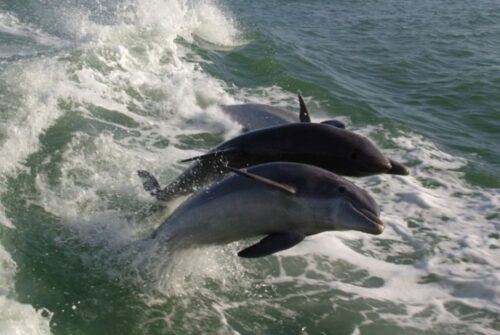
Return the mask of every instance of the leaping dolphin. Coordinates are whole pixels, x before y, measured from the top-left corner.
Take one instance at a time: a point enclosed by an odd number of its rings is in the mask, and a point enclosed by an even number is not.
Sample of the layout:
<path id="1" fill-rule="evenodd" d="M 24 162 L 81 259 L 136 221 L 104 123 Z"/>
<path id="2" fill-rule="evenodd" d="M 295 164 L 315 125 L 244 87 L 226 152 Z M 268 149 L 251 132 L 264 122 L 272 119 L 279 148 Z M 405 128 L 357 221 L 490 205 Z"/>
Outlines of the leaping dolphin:
<path id="1" fill-rule="evenodd" d="M 190 193 L 194 190 L 220 177 L 228 172 L 227 167 L 241 168 L 268 162 L 284 161 L 308 164 L 320 167 L 341 175 L 350 176 L 365 176 L 389 172 L 392 168 L 391 163 L 370 140 L 355 133 L 327 125 L 312 123 L 293 123 L 285 125 L 261 129 L 243 134 L 225 142 L 203 155 L 181 161 L 182 162 L 197 161 L 162 191 L 156 179 L 146 171 L 138 171 L 139 175 L 143 181 L 144 188 L 159 200 L 168 201 L 177 196 Z"/>
<path id="2" fill-rule="evenodd" d="M 243 132 L 251 131 L 263 128 L 299 122 L 312 122 L 309 111 L 301 95 L 297 94 L 300 108 L 298 117 L 286 110 L 263 104 L 222 105 L 221 110 L 233 120 L 240 124 Z M 389 158 L 392 168 L 386 173 L 398 175 L 407 175 L 410 173 L 408 168 L 403 164 Z M 341 121 L 334 119 L 328 119 L 319 123 L 343 129 L 346 129 L 346 125 Z"/>
<path id="3" fill-rule="evenodd" d="M 355 230 L 371 234 L 380 234 L 384 229 L 384 224 L 379 218 L 379 208 L 373 198 L 365 191 L 347 180 L 321 168 L 303 164 L 280 162 L 252 166 L 246 171 L 230 168 L 234 173 L 205 189 L 200 191 L 182 204 L 155 230 L 151 237 L 174 247 L 189 247 L 202 245 L 227 243 L 255 237 L 264 236 L 259 242 L 239 252 L 239 257 L 261 257 L 290 248 L 302 241 L 305 237 L 327 231 L 346 230 Z"/>

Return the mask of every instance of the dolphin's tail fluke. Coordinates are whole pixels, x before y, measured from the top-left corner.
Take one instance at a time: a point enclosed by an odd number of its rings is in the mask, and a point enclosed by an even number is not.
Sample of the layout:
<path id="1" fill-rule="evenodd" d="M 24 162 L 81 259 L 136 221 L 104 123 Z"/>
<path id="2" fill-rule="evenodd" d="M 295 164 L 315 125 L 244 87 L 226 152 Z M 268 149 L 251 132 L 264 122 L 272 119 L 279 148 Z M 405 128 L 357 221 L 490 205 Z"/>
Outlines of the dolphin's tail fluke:
<path id="1" fill-rule="evenodd" d="M 141 179 L 143 184 L 143 188 L 152 195 L 152 196 L 157 197 L 161 190 L 159 183 L 155 177 L 147 171 L 143 170 L 138 170 L 138 175 Z"/>
<path id="2" fill-rule="evenodd" d="M 147 171 L 143 170 L 138 170 L 138 175 L 141 179 L 143 184 L 143 188 L 158 200 L 166 202 L 172 200 L 176 195 L 178 193 L 182 194 L 182 192 L 174 186 L 175 187 L 168 186 L 162 190 L 160 185 L 157 179 L 152 174 Z"/>
<path id="3" fill-rule="evenodd" d="M 208 164 L 214 164 L 211 162 L 200 161 L 189 168 L 173 181 L 164 188 L 162 189 L 156 178 L 148 172 L 143 170 L 139 170 L 138 174 L 142 181 L 144 189 L 159 201 L 168 202 L 180 196 L 186 195 L 193 192 L 202 186 L 211 181 L 216 179 L 229 170 L 224 170 L 222 165 L 214 173 L 206 173 L 205 170 Z"/>

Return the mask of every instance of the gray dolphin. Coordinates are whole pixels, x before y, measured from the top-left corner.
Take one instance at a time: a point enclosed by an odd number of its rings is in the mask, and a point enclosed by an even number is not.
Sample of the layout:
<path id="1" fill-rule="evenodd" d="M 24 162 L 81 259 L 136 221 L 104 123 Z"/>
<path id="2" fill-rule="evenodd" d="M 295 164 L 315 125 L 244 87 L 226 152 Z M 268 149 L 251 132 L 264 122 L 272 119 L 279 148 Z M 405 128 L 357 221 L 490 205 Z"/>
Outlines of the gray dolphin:
<path id="1" fill-rule="evenodd" d="M 194 190 L 218 178 L 228 172 L 227 166 L 238 168 L 269 162 L 283 161 L 309 164 L 320 167 L 341 175 L 352 176 L 365 176 L 386 173 L 392 169 L 391 163 L 369 139 L 352 132 L 327 125 L 312 123 L 293 123 L 284 125 L 257 130 L 243 134 L 223 143 L 204 155 L 182 161 L 182 162 L 197 161 L 175 180 L 162 190 L 156 179 L 146 171 L 137 172 L 143 181 L 144 188 L 159 200 L 167 201 L 176 196 L 190 193 Z"/>
<path id="2" fill-rule="evenodd" d="M 311 122 L 310 114 L 302 96 L 298 93 L 299 107 L 300 105 L 299 117 L 286 110 L 263 104 L 222 105 L 221 110 L 233 120 L 240 124 L 243 132 L 246 132 L 268 127 L 299 122 Z M 409 175 L 410 171 L 405 165 L 389 158 L 392 168 L 386 173 L 398 175 Z M 320 123 L 343 129 L 346 129 L 346 125 L 340 121 L 335 119 L 331 119 L 320 122 Z"/>
<path id="3" fill-rule="evenodd" d="M 300 110 L 299 117 L 296 115 L 286 110 L 279 108 L 263 104 L 254 104 L 224 105 L 220 106 L 222 111 L 233 120 L 240 124 L 243 132 L 246 132 L 268 127 L 269 127 L 298 122 L 311 122 L 308 110 L 302 98 L 299 93 Z M 345 124 L 338 120 L 333 119 L 320 122 L 322 123 L 331 125 L 340 128 L 345 128 Z"/>
<path id="4" fill-rule="evenodd" d="M 222 244 L 260 236 L 266 236 L 257 243 L 239 252 L 239 257 L 261 257 L 290 248 L 302 241 L 305 237 L 327 231 L 344 230 L 355 230 L 371 234 L 380 234 L 384 229 L 384 224 L 379 218 L 379 207 L 368 193 L 347 180 L 321 168 L 303 164 L 279 162 L 251 166 L 247 171 L 232 169 L 235 173 L 227 176 L 222 180 L 199 192 L 179 206 L 154 232 L 151 237 L 174 247 L 190 247 L 194 245 Z"/>

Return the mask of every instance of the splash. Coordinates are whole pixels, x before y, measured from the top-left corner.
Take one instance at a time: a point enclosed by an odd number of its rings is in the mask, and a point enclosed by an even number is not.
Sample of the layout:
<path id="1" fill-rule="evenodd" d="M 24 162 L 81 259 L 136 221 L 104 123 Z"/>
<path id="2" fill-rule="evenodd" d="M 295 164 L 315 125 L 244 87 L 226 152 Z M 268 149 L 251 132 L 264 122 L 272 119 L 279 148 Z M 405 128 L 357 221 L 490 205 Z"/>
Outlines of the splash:
<path id="1" fill-rule="evenodd" d="M 55 6 L 53 12 L 58 14 L 46 19 L 46 29 L 52 25 L 58 27 L 58 37 L 45 33 L 44 29 L 24 24 L 11 13 L 0 13 L 0 32 L 15 38 L 28 38 L 59 51 L 47 57 L 14 59 L 0 74 L 1 99 L 0 155 L 4 158 L 0 166 L 0 188 L 4 197 L 16 197 L 18 202 L 30 196 L 48 213 L 57 217 L 77 232 L 78 243 L 89 247 L 106 245 L 98 255 L 103 256 L 104 263 L 119 262 L 122 255 L 130 255 L 130 242 L 151 226 L 136 224 L 138 217 L 130 216 L 130 205 L 140 211 L 146 197 L 136 179 L 135 170 L 149 167 L 153 172 L 161 166 L 171 176 L 178 168 L 171 166 L 178 158 L 190 155 L 183 142 L 191 135 L 211 131 L 223 136 L 230 136 L 231 131 L 237 132 L 238 127 L 208 107 L 235 101 L 225 91 L 225 84 L 205 73 L 197 62 L 190 60 L 193 54 L 189 45 L 197 36 L 211 43 L 228 47 L 238 44 L 238 33 L 231 20 L 211 2 L 163 1 L 137 1 L 127 4 L 111 21 L 97 20 L 83 8 Z M 0 308 L 3 316 L 0 321 L 1 332 L 27 334 L 50 334 L 49 322 L 56 311 L 39 310 L 15 300 L 15 264 L 6 250 L 0 246 L 2 292 L 0 298 Z M 32 170 L 37 172 L 31 184 L 10 194 L 9 184 L 19 176 L 28 176 Z M 2 204 L 0 218 L 6 229 L 25 228 L 5 213 L 13 208 Z M 115 267 L 110 266 L 109 276 L 122 276 Z M 59 237 L 59 244 L 75 241 Z M 207 26 L 218 27 L 207 32 Z M 203 130 L 200 125 L 210 125 Z"/>
<path id="2" fill-rule="evenodd" d="M 31 306 L 27 304 L 21 304 L 14 299 L 15 295 L 13 282 L 17 266 L 5 249 L 0 244 L 0 332 L 7 334 L 34 334 L 39 335 L 50 334 L 50 329 L 49 324 L 51 317 L 51 313 L 46 310 L 36 310 Z"/>
<path id="3" fill-rule="evenodd" d="M 19 21 L 17 17 L 10 13 L 4 13 L 0 12 L 0 33 L 12 36 L 12 37 L 26 39 L 42 45 L 56 47 L 60 47 L 64 45 L 64 41 L 57 37 L 47 33 L 40 29 L 33 26 L 29 24 L 25 24 Z"/>

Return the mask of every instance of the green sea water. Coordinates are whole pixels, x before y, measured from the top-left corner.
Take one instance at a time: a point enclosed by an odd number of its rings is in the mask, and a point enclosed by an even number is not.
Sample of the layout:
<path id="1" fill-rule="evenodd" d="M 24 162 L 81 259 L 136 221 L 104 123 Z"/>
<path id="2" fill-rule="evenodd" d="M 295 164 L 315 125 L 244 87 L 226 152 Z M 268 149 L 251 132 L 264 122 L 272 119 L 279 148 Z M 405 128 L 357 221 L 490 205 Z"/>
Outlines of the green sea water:
<path id="1" fill-rule="evenodd" d="M 500 3 L 496 1 L 257 1 L 134 0 L 120 1 L 0 0 L 0 334 L 500 334 Z M 222 116 L 218 105 L 260 101 L 297 112 L 296 92 L 304 95 L 314 119 L 339 118 L 351 129 L 372 139 L 387 153 L 411 167 L 410 177 L 378 176 L 352 180 L 370 192 L 381 206 L 386 231 L 376 237 L 350 232 L 320 234 L 283 253 L 253 261 L 239 259 L 236 254 L 247 242 L 187 251 L 171 257 L 138 246 L 136 241 L 148 235 L 183 199 L 161 211 L 143 189 L 135 171 L 149 169 L 165 184 L 186 168 L 177 161 L 196 155 L 239 133 L 238 125 Z"/>

